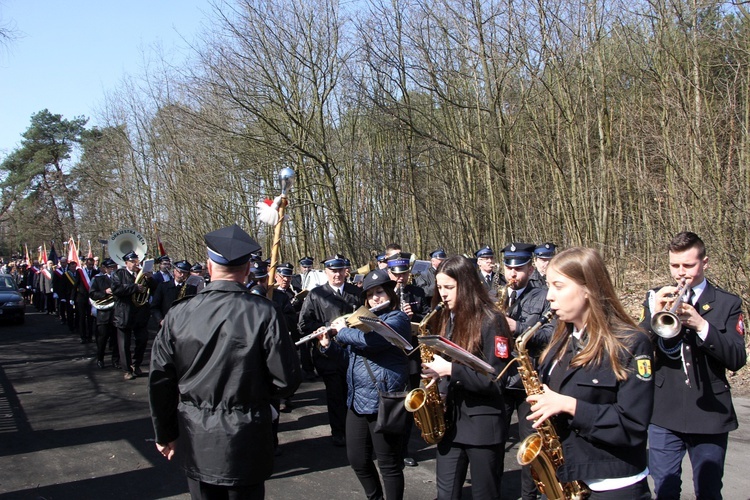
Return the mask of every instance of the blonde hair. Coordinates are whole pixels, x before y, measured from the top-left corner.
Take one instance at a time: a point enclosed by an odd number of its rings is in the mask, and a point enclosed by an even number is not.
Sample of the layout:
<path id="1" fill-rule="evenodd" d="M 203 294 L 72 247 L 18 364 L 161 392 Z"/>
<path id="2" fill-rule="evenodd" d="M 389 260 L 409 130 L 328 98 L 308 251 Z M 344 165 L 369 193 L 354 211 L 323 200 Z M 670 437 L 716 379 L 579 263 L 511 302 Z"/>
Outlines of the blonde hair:
<path id="1" fill-rule="evenodd" d="M 580 353 L 576 354 L 571 361 L 570 366 L 575 367 L 600 364 L 607 355 L 617 379 L 621 381 L 627 379 L 628 373 L 621 360 L 629 353 L 634 333 L 639 328 L 627 313 L 616 295 L 609 273 L 600 254 L 594 249 L 582 247 L 573 247 L 560 252 L 550 262 L 548 269 L 557 271 L 584 288 L 587 293 L 588 314 L 586 320 L 587 343 Z M 559 350 L 563 343 L 567 341 L 573 326 L 559 321 L 548 346 L 540 357 L 542 361 Z"/>

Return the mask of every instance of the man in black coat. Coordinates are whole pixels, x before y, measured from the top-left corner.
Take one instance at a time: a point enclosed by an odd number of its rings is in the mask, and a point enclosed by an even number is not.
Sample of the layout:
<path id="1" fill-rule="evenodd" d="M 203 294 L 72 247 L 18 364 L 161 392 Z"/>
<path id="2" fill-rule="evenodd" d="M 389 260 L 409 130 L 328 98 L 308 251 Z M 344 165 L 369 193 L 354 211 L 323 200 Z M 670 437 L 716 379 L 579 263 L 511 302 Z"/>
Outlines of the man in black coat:
<path id="1" fill-rule="evenodd" d="M 532 261 L 532 254 L 536 245 L 524 243 L 512 243 L 503 249 L 503 274 L 508 287 L 508 303 L 503 305 L 511 336 L 515 340 L 530 327 L 536 324 L 549 309 L 549 304 L 546 299 L 547 287 L 535 287 L 530 281 L 534 268 Z M 508 372 L 503 395 L 505 410 L 505 427 L 507 435 L 510 428 L 512 415 L 516 410 L 518 415 L 519 440 L 523 441 L 528 436 L 535 432 L 532 426 L 533 422 L 526 419 L 530 411 L 530 405 L 526 401 L 526 392 L 515 364 Z M 532 478 L 529 465 L 522 468 L 521 481 L 521 498 L 525 500 L 535 500 L 537 496 L 536 484 Z M 530 355 L 535 362 L 546 342 L 537 340 L 551 337 L 552 329 L 548 323 L 534 335 L 534 343 L 530 345 Z"/>
<path id="2" fill-rule="evenodd" d="M 490 293 L 491 298 L 495 296 L 498 287 L 505 284 L 503 275 L 496 270 L 494 251 L 489 246 L 485 246 L 474 253 L 476 260 L 479 276 L 481 281 Z"/>
<path id="3" fill-rule="evenodd" d="M 328 283 L 312 289 L 305 299 L 299 317 L 299 331 L 302 336 L 308 335 L 323 326 L 327 326 L 336 318 L 353 312 L 362 305 L 359 287 L 346 282 L 346 274 L 350 264 L 349 259 L 337 254 L 328 258 L 323 262 Z M 346 397 L 347 393 L 346 376 L 347 361 L 341 357 L 329 357 L 318 349 L 313 348 L 313 361 L 318 374 L 323 378 L 326 389 L 326 400 L 334 446 L 345 446 Z"/>
<path id="4" fill-rule="evenodd" d="M 537 246 L 534 250 L 534 266 L 535 268 L 530 279 L 531 284 L 536 287 L 546 287 L 546 270 L 550 260 L 554 257 L 556 250 L 556 244 L 549 242 Z"/>
<path id="5" fill-rule="evenodd" d="M 107 344 L 113 345 L 111 361 L 114 367 L 119 368 L 120 360 L 119 350 L 117 346 L 117 331 L 113 323 L 114 299 L 112 292 L 112 276 L 118 265 L 109 257 L 102 262 L 101 272 L 93 278 L 89 295 L 90 299 L 97 302 L 96 322 L 97 332 L 96 338 L 97 348 L 97 366 L 101 369 L 105 368 L 104 359 Z"/>
<path id="6" fill-rule="evenodd" d="M 649 291 L 644 306 L 641 327 L 652 333 L 656 352 L 654 370 L 655 392 L 654 407 L 649 430 L 649 466 L 655 487 L 655 496 L 661 499 L 679 499 L 681 494 L 681 463 L 687 450 L 692 466 L 696 498 L 721 498 L 722 479 L 729 432 L 738 427 L 725 370 L 738 371 L 746 362 L 741 298 L 712 285 L 703 275 L 708 262 L 704 242 L 693 232 L 682 232 L 673 237 L 668 248 L 671 277 L 679 284 L 685 282 L 684 300 L 674 312 L 679 319 L 680 328 L 657 336 L 651 320 L 654 314 L 669 307 L 677 287 L 667 286 Z"/>
<path id="7" fill-rule="evenodd" d="M 172 271 L 172 265 L 171 258 L 167 255 L 156 258 L 154 263 L 159 266 L 159 269 L 153 273 L 151 281 L 151 289 L 152 295 L 156 293 L 156 288 L 162 283 L 171 282 L 173 278 Z"/>
<path id="8" fill-rule="evenodd" d="M 196 285 L 192 285 L 187 282 L 190 275 L 191 264 L 186 260 L 182 260 L 175 263 L 173 268 L 174 280 L 170 277 L 167 281 L 163 281 L 157 286 L 151 301 L 151 313 L 160 328 L 167 313 L 178 298 L 182 298 L 196 294 L 198 290 Z"/>
<path id="9" fill-rule="evenodd" d="M 248 274 L 250 254 L 261 247 L 237 224 L 206 234 L 211 282 L 195 296 L 177 302 L 166 317 L 154 343 L 149 378 L 149 398 L 157 450 L 168 459 L 178 456 L 182 459 L 192 499 L 230 498 L 259 499 L 264 498 L 264 482 L 273 472 L 273 443 L 271 397 L 283 398 L 298 387 L 301 377 L 294 347 L 284 325 L 270 301 L 248 292 L 243 284 Z"/>
<path id="10" fill-rule="evenodd" d="M 415 275 L 414 284 L 418 286 L 424 290 L 425 296 L 428 303 L 431 303 L 434 294 L 436 281 L 436 272 L 437 268 L 440 264 L 447 256 L 442 247 L 430 253 L 431 267 L 418 275 Z"/>
<path id="11" fill-rule="evenodd" d="M 85 343 L 92 342 L 95 335 L 95 320 L 91 313 L 91 307 L 89 301 L 89 295 L 92 281 L 97 272 L 94 267 L 94 258 L 87 258 L 83 267 L 78 268 L 77 272 L 76 287 L 76 298 L 75 305 L 77 313 L 78 325 L 81 344 Z"/>
<path id="12" fill-rule="evenodd" d="M 115 270 L 112 280 L 112 291 L 115 298 L 114 315 L 114 325 L 117 329 L 118 346 L 125 380 L 131 380 L 142 374 L 140 367 L 147 346 L 148 336 L 147 326 L 150 315 L 150 309 L 147 304 L 137 306 L 132 297 L 138 293 L 143 293 L 148 290 L 150 278 L 146 278 L 144 283 L 135 283 L 139 270 L 140 257 L 132 250 L 123 257 L 127 268 Z M 135 341 L 135 347 L 131 357 L 130 347 L 132 336 Z"/>
<path id="13" fill-rule="evenodd" d="M 70 301 L 70 297 L 72 296 L 75 283 L 75 272 L 70 273 L 68 260 L 65 256 L 59 259 L 59 266 L 55 271 L 53 275 L 53 295 L 57 301 L 57 309 L 62 324 L 68 324 L 71 331 L 74 331 L 75 320 L 74 316 L 73 305 Z"/>

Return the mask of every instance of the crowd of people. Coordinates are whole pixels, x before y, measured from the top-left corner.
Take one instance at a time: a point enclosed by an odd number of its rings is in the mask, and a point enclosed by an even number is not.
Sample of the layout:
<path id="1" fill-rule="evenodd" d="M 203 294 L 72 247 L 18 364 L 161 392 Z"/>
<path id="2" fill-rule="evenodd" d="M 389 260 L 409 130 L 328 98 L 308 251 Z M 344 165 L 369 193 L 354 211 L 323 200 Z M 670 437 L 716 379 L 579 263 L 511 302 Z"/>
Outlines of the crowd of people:
<path id="1" fill-rule="evenodd" d="M 108 344 L 112 350 L 112 364 L 123 369 L 125 381 L 141 376 L 150 317 L 160 328 L 152 350 L 149 389 L 157 447 L 167 459 L 181 454 L 193 498 L 262 498 L 278 446 L 278 414 L 294 410 L 294 393 L 303 380 L 323 379 L 332 446 L 343 447 L 368 499 L 404 497 L 404 466 L 419 466 L 407 446 L 415 421 L 408 417 L 400 430 L 379 430 L 380 395 L 436 384 L 447 427 L 435 450 L 437 499 L 458 499 L 470 469 L 473 499 L 500 499 L 505 449 L 515 411 L 520 440 L 541 434 L 542 454 L 548 454 L 556 484 L 540 485 L 537 469 L 525 464 L 520 481 L 523 500 L 552 497 L 557 487 L 569 499 L 573 490 L 593 499 L 681 498 L 683 457 L 689 454 L 696 498 L 720 498 L 728 433 L 738 427 L 726 373 L 742 368 L 746 359 L 741 298 L 710 283 L 704 274 L 709 261 L 703 241 L 693 232 L 678 233 L 666 249 L 674 284 L 647 291 L 640 323 L 629 316 L 620 302 L 600 253 L 580 246 L 559 251 L 554 244 L 510 243 L 497 254 L 486 245 L 472 255 L 449 255 L 441 248 L 431 252 L 420 271 L 414 272 L 415 256 L 392 243 L 359 275 L 345 256 L 336 253 L 318 262 L 307 255 L 298 260 L 298 273 L 290 262 L 277 263 L 272 273 L 259 245 L 236 224 L 206 235 L 206 267 L 160 257 L 157 270 L 142 279 L 138 277 L 142 257 L 131 251 L 123 262 L 86 260 L 81 270 L 65 259 L 17 275 L 38 310 L 57 315 L 85 342 L 97 341 L 97 363 L 102 368 Z M 487 363 L 498 376 L 494 378 L 460 359 L 436 352 L 429 360 L 422 359 L 415 327 L 425 318 L 430 331 Z M 406 349 L 378 334 L 346 323 L 346 317 L 364 306 L 414 349 Z M 516 341 L 530 331 L 534 336 L 524 339 L 531 366 L 514 366 Z M 652 317 L 667 312 L 675 331 L 665 336 Z"/>

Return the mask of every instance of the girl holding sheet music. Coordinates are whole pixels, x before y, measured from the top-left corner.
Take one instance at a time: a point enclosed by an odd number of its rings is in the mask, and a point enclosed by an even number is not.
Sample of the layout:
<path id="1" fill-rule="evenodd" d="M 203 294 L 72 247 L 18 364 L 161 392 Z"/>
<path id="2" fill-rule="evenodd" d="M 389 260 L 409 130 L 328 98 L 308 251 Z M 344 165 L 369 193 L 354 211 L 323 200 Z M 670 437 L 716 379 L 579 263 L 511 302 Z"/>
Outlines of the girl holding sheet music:
<path id="1" fill-rule="evenodd" d="M 321 352 L 329 356 L 348 356 L 347 382 L 348 388 L 347 400 L 346 439 L 347 455 L 351 466 L 361 483 L 368 499 L 383 499 L 383 492 L 388 500 L 403 498 L 404 486 L 403 463 L 401 453 L 404 432 L 384 433 L 376 431 L 379 396 L 379 392 L 397 392 L 406 390 L 408 383 L 408 363 L 406 354 L 379 334 L 374 332 L 366 333 L 359 329 L 347 327 L 344 320 L 337 320 L 318 337 Z M 404 338 L 407 346 L 411 336 L 411 326 L 408 316 L 399 309 L 399 299 L 394 290 L 396 283 L 391 280 L 386 270 L 374 270 L 364 277 L 362 293 L 366 301 L 366 306 L 377 315 L 379 319 Z M 378 461 L 378 466 L 383 479 L 382 485 L 372 457 L 373 451 Z M 335 335 L 333 342 L 329 339 L 329 335 Z"/>
<path id="2" fill-rule="evenodd" d="M 452 362 L 436 354 L 433 361 L 423 364 L 423 377 L 430 377 L 439 382 L 441 395 L 445 394 L 446 418 L 450 426 L 441 442 L 437 446 L 436 480 L 439 500 L 460 499 L 469 464 L 471 467 L 472 497 L 477 500 L 501 498 L 501 482 L 506 436 L 504 423 L 504 405 L 500 386 L 489 376 L 460 363 Z M 430 325 L 432 333 L 438 333 L 491 365 L 499 374 L 511 358 L 510 332 L 504 316 L 489 297 L 487 289 L 480 280 L 474 264 L 466 257 L 455 255 L 441 262 L 436 273 L 436 292 L 433 298 L 433 307 L 442 301 L 445 305 L 443 312 L 435 317 Z"/>

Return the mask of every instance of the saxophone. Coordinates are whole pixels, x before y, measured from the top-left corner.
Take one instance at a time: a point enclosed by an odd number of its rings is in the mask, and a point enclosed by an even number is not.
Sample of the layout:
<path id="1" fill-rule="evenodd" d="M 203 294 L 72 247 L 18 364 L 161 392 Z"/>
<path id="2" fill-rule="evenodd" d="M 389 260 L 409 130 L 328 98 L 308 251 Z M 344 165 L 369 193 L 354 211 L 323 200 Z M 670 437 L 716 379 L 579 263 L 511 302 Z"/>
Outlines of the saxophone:
<path id="1" fill-rule="evenodd" d="M 498 308 L 503 313 L 501 314 L 506 315 L 510 306 L 510 291 L 514 289 L 517 285 L 517 280 L 512 279 L 507 282 L 505 286 L 497 288 L 497 298 L 495 303 Z"/>
<path id="2" fill-rule="evenodd" d="M 447 429 L 444 413 L 444 405 L 438 390 L 437 383 L 432 383 L 429 388 L 425 387 L 430 383 L 423 379 L 420 387 L 411 390 L 406 396 L 404 402 L 406 410 L 412 413 L 415 423 L 420 430 L 422 438 L 429 444 L 435 444 L 441 441 Z M 423 319 L 418 326 L 418 332 L 420 336 L 429 335 L 428 323 L 434 315 L 442 311 L 445 303 L 441 302 L 429 313 Z M 433 361 L 435 351 L 421 343 L 419 347 L 422 363 L 427 363 Z"/>
<path id="3" fill-rule="evenodd" d="M 562 447 L 557 433 L 552 422 L 548 418 L 537 428 L 535 433 L 524 439 L 520 445 L 517 454 L 518 463 L 523 466 L 530 465 L 532 476 L 540 492 L 551 500 L 565 499 L 570 500 L 579 500 L 589 497 L 589 491 L 579 480 L 568 483 L 560 483 L 556 476 L 556 471 L 564 462 Z M 543 394 L 543 386 L 528 354 L 526 347 L 526 343 L 541 327 L 552 319 L 554 312 L 549 311 L 534 325 L 529 328 L 519 336 L 516 342 L 517 357 L 513 360 L 518 363 L 518 370 L 527 395 Z"/>

